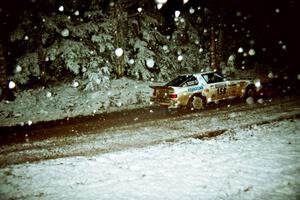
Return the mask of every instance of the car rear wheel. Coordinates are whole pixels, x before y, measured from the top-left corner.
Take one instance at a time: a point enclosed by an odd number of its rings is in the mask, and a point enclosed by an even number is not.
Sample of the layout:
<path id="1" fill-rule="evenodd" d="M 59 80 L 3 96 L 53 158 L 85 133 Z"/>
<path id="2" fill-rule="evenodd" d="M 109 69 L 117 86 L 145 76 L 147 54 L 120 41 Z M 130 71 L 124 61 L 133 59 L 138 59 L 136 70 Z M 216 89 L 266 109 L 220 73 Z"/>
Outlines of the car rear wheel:
<path id="1" fill-rule="evenodd" d="M 188 106 L 189 109 L 194 110 L 199 110 L 204 109 L 205 105 L 205 101 L 204 98 L 197 96 L 192 96 L 189 101 Z"/>

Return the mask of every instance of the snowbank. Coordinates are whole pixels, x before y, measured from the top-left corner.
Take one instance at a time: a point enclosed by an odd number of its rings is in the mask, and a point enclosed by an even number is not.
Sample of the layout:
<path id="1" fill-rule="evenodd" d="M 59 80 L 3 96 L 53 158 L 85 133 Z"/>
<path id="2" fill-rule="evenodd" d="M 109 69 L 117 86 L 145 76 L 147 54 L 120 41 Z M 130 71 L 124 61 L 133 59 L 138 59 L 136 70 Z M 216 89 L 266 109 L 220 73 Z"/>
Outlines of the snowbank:
<path id="1" fill-rule="evenodd" d="M 116 80 L 112 80 L 110 86 L 106 87 L 94 92 L 81 90 L 71 83 L 49 88 L 43 88 L 36 90 L 29 90 L 18 93 L 14 102 L 4 101 L 0 102 L 0 126 L 7 126 L 31 124 L 41 121 L 46 121 L 62 119 L 70 117 L 91 115 L 99 113 L 115 111 L 126 109 L 131 109 L 149 105 L 149 97 L 151 94 L 151 89 L 148 82 L 136 81 L 125 78 Z"/>

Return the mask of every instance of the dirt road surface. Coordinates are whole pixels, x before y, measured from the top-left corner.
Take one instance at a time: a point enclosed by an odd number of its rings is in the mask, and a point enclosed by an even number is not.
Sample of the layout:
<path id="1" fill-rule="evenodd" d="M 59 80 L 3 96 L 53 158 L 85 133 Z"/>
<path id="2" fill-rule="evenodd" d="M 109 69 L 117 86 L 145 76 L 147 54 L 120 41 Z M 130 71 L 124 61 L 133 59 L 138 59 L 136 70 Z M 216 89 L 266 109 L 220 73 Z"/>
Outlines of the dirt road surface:
<path id="1" fill-rule="evenodd" d="M 0 150 L 0 195 L 6 199 L 30 199 L 34 198 L 39 199 L 63 198 L 68 199 L 94 199 L 99 195 L 105 199 L 203 199 L 252 199 L 299 199 L 300 183 L 300 105 L 299 96 L 270 99 L 266 99 L 262 102 L 249 105 L 241 101 L 211 105 L 206 109 L 200 112 L 183 111 L 177 112 L 167 112 L 155 107 L 105 115 L 62 122 L 53 122 L 49 124 L 39 124 L 35 126 L 6 129 L 3 135 Z M 85 181 L 80 181 L 83 176 Z M 88 187 L 86 191 L 82 188 Z"/>

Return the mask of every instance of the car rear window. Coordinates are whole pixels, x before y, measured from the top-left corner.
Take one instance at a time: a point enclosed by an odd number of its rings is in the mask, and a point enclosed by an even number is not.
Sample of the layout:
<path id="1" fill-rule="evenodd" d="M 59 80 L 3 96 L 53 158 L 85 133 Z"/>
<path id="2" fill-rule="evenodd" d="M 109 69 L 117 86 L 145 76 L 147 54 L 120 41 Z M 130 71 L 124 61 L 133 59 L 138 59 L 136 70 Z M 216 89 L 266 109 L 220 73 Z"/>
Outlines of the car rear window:
<path id="1" fill-rule="evenodd" d="M 167 83 L 166 86 L 172 86 L 179 87 L 188 86 L 197 85 L 198 83 L 197 78 L 192 75 L 182 75 L 178 76 L 174 79 Z"/>

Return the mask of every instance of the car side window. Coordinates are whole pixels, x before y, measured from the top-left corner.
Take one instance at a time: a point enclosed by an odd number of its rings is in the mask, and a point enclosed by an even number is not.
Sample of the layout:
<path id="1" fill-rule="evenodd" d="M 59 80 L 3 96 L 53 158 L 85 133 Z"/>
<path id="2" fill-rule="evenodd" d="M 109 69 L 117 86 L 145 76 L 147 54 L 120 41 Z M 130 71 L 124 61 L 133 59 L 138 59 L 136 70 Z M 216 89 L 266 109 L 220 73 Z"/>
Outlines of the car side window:
<path id="1" fill-rule="evenodd" d="M 185 81 L 184 85 L 182 86 L 191 86 L 198 85 L 198 81 L 196 77 L 195 76 L 191 76 L 190 78 L 189 76 L 189 79 Z"/>
<path id="2" fill-rule="evenodd" d="M 203 77 L 207 83 L 215 83 L 224 81 L 223 77 L 215 73 L 213 73 L 209 74 L 203 75 Z"/>

